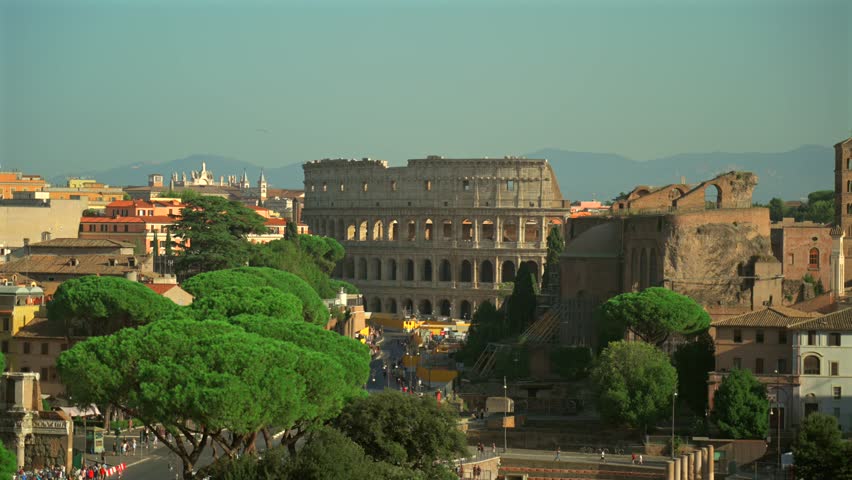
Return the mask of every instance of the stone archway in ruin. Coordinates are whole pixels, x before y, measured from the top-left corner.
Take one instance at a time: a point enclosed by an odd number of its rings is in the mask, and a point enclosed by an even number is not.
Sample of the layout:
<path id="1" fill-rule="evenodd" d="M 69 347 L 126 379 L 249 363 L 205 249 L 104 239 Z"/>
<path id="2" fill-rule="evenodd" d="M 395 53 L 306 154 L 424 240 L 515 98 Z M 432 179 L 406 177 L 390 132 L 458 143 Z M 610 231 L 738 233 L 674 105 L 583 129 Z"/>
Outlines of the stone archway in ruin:
<path id="1" fill-rule="evenodd" d="M 705 209 L 714 209 L 721 208 L 722 202 L 722 191 L 716 184 L 710 184 L 705 187 L 704 193 L 705 201 Z"/>
<path id="2" fill-rule="evenodd" d="M 524 242 L 537 242 L 541 241 L 541 229 L 538 221 L 534 219 L 530 219 L 525 222 L 524 229 Z"/>
<path id="3" fill-rule="evenodd" d="M 415 265 L 413 259 L 407 259 L 405 262 L 405 281 L 415 281 Z"/>
<path id="4" fill-rule="evenodd" d="M 473 223 L 468 219 L 464 219 L 461 224 L 461 241 L 472 241 L 474 238 L 474 232 Z"/>
<path id="5" fill-rule="evenodd" d="M 424 281 L 432 281 L 432 263 L 430 259 L 425 259 L 423 264 L 422 279 Z"/>
<path id="6" fill-rule="evenodd" d="M 375 297 L 371 300 L 370 305 L 370 311 L 378 313 L 382 312 L 382 308 L 381 301 L 378 297 Z"/>
<path id="7" fill-rule="evenodd" d="M 432 305 L 431 301 L 427 299 L 422 299 L 418 305 L 418 313 L 425 315 L 432 315 Z"/>
<path id="8" fill-rule="evenodd" d="M 452 240 L 453 236 L 453 222 L 450 220 L 443 220 L 442 225 L 442 240 Z"/>
<path id="9" fill-rule="evenodd" d="M 358 261 L 358 280 L 367 280 L 368 276 L 368 264 L 366 258 L 360 258 Z"/>
<path id="10" fill-rule="evenodd" d="M 507 260 L 503 262 L 501 269 L 501 278 L 502 282 L 514 282 L 516 274 L 516 268 L 514 262 L 510 260 Z"/>
<path id="11" fill-rule="evenodd" d="M 527 267 L 529 271 L 533 274 L 535 281 L 538 282 L 539 278 L 539 268 L 538 263 L 532 260 L 528 260 L 528 261 L 523 262 Z"/>
<path id="12" fill-rule="evenodd" d="M 424 234 L 423 239 L 427 241 L 433 240 L 434 236 L 433 222 L 431 219 L 427 219 L 424 223 Z"/>
<path id="13" fill-rule="evenodd" d="M 470 319 L 472 312 L 471 313 L 472 308 L 471 304 L 468 300 L 463 300 L 460 305 L 460 318 L 465 319 Z"/>
<path id="14" fill-rule="evenodd" d="M 502 232 L 502 242 L 518 242 L 518 225 L 511 221 L 507 221 L 507 222 L 503 224 Z"/>
<path id="15" fill-rule="evenodd" d="M 396 219 L 390 222 L 388 229 L 388 241 L 397 241 L 399 232 L 399 223 Z"/>
<path id="16" fill-rule="evenodd" d="M 387 300 L 386 304 L 387 308 L 387 312 L 396 314 L 397 312 L 398 314 L 398 308 L 397 303 L 395 299 L 392 298 Z"/>
<path id="17" fill-rule="evenodd" d="M 398 277 L 398 267 L 396 259 L 390 259 L 388 262 L 388 279 L 392 281 L 396 281 Z"/>
<path id="18" fill-rule="evenodd" d="M 384 237 L 384 226 L 382 221 L 378 220 L 373 224 L 372 235 L 372 241 L 382 241 Z"/>
<path id="19" fill-rule="evenodd" d="M 382 280 L 382 262 L 380 258 L 374 258 L 372 261 L 372 266 L 370 279 L 374 280 Z"/>
<path id="20" fill-rule="evenodd" d="M 354 224 L 349 224 L 347 228 L 346 229 L 346 240 L 354 241 L 356 238 L 356 228 Z"/>
<path id="21" fill-rule="evenodd" d="M 402 313 L 409 315 L 414 313 L 414 305 L 413 300 L 409 298 L 410 299 L 405 299 L 403 302 L 403 306 L 404 312 Z"/>
<path id="22" fill-rule="evenodd" d="M 492 220 L 483 220 L 481 227 L 481 233 L 480 240 L 495 241 L 496 237 L 495 232 L 495 226 Z"/>
<path id="23" fill-rule="evenodd" d="M 471 262 L 467 260 L 464 260 L 461 262 L 460 275 L 459 281 L 463 282 L 472 282 L 472 267 Z"/>
<path id="24" fill-rule="evenodd" d="M 344 272 L 343 277 L 349 279 L 355 279 L 355 263 L 354 259 L 350 257 L 344 260 Z"/>
<path id="25" fill-rule="evenodd" d="M 484 260 L 481 264 L 479 279 L 479 283 L 494 283 L 494 266 L 490 260 Z"/>
<path id="26" fill-rule="evenodd" d="M 452 270 L 450 262 L 446 259 L 441 261 L 439 271 L 439 281 L 444 282 L 452 282 Z"/>
<path id="27" fill-rule="evenodd" d="M 415 241 L 416 239 L 416 222 L 413 220 L 409 220 L 407 223 L 407 230 L 406 237 L 408 241 Z"/>
<path id="28" fill-rule="evenodd" d="M 358 241 L 366 241 L 368 238 L 369 226 L 368 221 L 364 220 L 359 223 L 358 234 Z"/>
<path id="29" fill-rule="evenodd" d="M 440 312 L 439 312 L 441 316 L 450 317 L 452 314 L 452 309 L 451 302 L 447 299 L 445 299 L 440 302 Z"/>

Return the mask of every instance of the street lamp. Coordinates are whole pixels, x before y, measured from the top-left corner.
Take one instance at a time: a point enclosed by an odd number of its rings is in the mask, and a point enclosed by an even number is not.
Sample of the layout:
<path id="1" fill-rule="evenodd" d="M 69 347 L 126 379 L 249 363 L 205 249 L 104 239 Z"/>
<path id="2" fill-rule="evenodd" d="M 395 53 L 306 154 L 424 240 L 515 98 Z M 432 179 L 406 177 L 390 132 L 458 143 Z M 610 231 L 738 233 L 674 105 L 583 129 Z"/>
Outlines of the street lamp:
<path id="1" fill-rule="evenodd" d="M 674 461 L 675 457 L 675 405 L 678 394 L 676 391 L 673 393 L 672 414 L 672 419 L 671 442 L 670 447 L 671 449 L 671 457 Z"/>
<path id="2" fill-rule="evenodd" d="M 507 383 L 506 376 L 504 376 L 504 386 L 503 384 L 504 392 L 504 407 L 503 405 L 504 415 L 503 425 L 504 427 L 504 453 L 508 452 L 507 451 L 507 412 L 508 408 L 507 393 Z"/>

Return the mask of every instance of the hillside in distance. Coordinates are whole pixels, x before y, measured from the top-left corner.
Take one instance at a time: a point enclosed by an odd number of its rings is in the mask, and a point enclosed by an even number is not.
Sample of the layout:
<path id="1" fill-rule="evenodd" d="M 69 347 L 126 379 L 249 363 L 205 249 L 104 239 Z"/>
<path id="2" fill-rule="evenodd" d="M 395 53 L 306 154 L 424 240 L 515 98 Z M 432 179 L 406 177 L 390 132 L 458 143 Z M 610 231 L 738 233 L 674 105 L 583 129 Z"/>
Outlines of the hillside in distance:
<path id="1" fill-rule="evenodd" d="M 767 203 L 772 196 L 788 200 L 802 199 L 812 191 L 833 189 L 834 151 L 830 147 L 807 145 L 790 151 L 774 153 L 730 153 L 722 152 L 681 154 L 647 161 L 636 161 L 616 154 L 579 152 L 557 149 L 544 149 L 525 154 L 526 158 L 546 158 L 553 167 L 565 198 L 572 200 L 608 200 L 639 185 L 662 185 L 679 182 L 683 176 L 689 184 L 713 178 L 717 174 L 733 170 L 744 170 L 754 172 L 760 180 L 753 197 L 756 202 Z M 241 175 L 245 169 L 253 186 L 257 182 L 261 167 L 242 160 L 212 154 L 196 154 L 162 163 L 143 163 L 97 171 L 82 172 L 77 175 L 94 178 L 114 186 L 146 185 L 149 173 L 162 173 L 167 181 L 173 171 L 186 172 L 189 177 L 191 170 L 200 170 L 203 160 L 218 182 L 220 175 Z M 302 161 L 283 165 L 263 168 L 270 187 L 303 189 Z M 49 179 L 56 185 L 63 184 L 66 176 Z"/>

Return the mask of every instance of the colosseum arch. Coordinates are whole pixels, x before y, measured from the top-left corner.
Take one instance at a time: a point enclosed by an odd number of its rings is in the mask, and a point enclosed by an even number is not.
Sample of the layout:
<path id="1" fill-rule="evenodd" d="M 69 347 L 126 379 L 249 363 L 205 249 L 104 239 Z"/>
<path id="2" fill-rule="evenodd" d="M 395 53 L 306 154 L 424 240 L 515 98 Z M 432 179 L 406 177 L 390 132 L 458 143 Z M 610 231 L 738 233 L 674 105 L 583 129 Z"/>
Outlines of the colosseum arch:
<path id="1" fill-rule="evenodd" d="M 539 280 L 539 267 L 537 262 L 533 260 L 529 260 L 522 263 L 527 266 L 528 270 L 532 273 L 536 282 L 540 281 Z"/>
<path id="2" fill-rule="evenodd" d="M 490 220 L 483 220 L 481 227 L 481 233 L 480 240 L 484 240 L 493 241 L 496 239 L 494 222 Z"/>
<path id="3" fill-rule="evenodd" d="M 359 223 L 358 234 L 358 240 L 362 242 L 368 240 L 369 224 L 367 220 L 363 220 Z"/>
<path id="4" fill-rule="evenodd" d="M 414 304 L 412 299 L 408 298 L 408 299 L 403 300 L 403 313 L 409 315 L 414 313 Z"/>
<path id="5" fill-rule="evenodd" d="M 468 219 L 463 219 L 461 225 L 461 241 L 472 241 L 474 237 L 473 233 L 474 233 L 473 223 Z"/>
<path id="6" fill-rule="evenodd" d="M 382 280 L 382 262 L 380 258 L 374 258 L 371 263 L 372 263 L 371 273 L 370 278 L 372 280 L 378 280 L 378 281 Z"/>
<path id="7" fill-rule="evenodd" d="M 444 219 L 442 222 L 442 240 L 453 240 L 453 221 Z"/>
<path id="8" fill-rule="evenodd" d="M 441 316 L 450 317 L 452 313 L 452 309 L 451 302 L 447 299 L 443 299 L 440 303 L 440 308 L 439 313 Z"/>
<path id="9" fill-rule="evenodd" d="M 648 276 L 647 251 L 645 248 L 642 248 L 640 253 L 639 266 L 639 281 L 640 289 L 644 289 L 648 287 Z"/>
<path id="10" fill-rule="evenodd" d="M 424 223 L 424 234 L 423 239 L 427 241 L 429 241 L 433 240 L 433 221 L 430 219 L 426 219 Z"/>
<path id="11" fill-rule="evenodd" d="M 398 313 L 398 308 L 396 300 L 392 298 L 388 298 L 386 302 L 386 311 L 394 314 Z"/>
<path id="12" fill-rule="evenodd" d="M 373 224 L 372 235 L 372 241 L 379 241 L 383 240 L 384 234 L 384 226 L 382 220 L 378 220 Z"/>
<path id="13" fill-rule="evenodd" d="M 347 228 L 346 229 L 346 240 L 354 241 L 356 238 L 356 228 L 354 224 L 349 224 Z"/>
<path id="14" fill-rule="evenodd" d="M 512 220 L 508 220 L 503 224 L 502 233 L 502 242 L 518 242 L 518 225 Z"/>
<path id="15" fill-rule="evenodd" d="M 407 223 L 407 240 L 410 241 L 415 241 L 416 239 L 416 221 L 414 220 L 409 220 Z"/>
<path id="16" fill-rule="evenodd" d="M 344 260 L 343 277 L 349 279 L 355 279 L 355 262 L 353 258 L 349 257 Z"/>
<path id="17" fill-rule="evenodd" d="M 444 282 L 452 282 L 452 269 L 449 260 L 445 259 L 441 261 L 439 269 L 439 281 Z"/>
<path id="18" fill-rule="evenodd" d="M 341 218 L 337 222 L 337 226 L 336 230 L 338 237 L 335 237 L 341 240 L 347 239 L 346 238 L 346 230 L 344 222 Z"/>
<path id="19" fill-rule="evenodd" d="M 541 229 L 538 221 L 534 219 L 529 219 L 525 221 L 524 228 L 524 242 L 537 242 L 541 241 Z"/>
<path id="20" fill-rule="evenodd" d="M 396 281 L 398 276 L 398 267 L 396 259 L 388 259 L 387 266 L 388 264 L 388 279 L 392 281 Z"/>
<path id="21" fill-rule="evenodd" d="M 432 315 L 432 305 L 431 301 L 427 299 L 424 299 L 419 302 L 418 307 L 418 313 L 425 315 Z"/>
<path id="22" fill-rule="evenodd" d="M 424 281 L 432 281 L 432 263 L 430 259 L 425 259 L 423 263 L 422 277 L 421 280 Z"/>
<path id="23" fill-rule="evenodd" d="M 660 286 L 662 282 L 659 276 L 659 269 L 656 248 L 651 248 L 649 255 L 649 278 L 650 286 Z"/>
<path id="24" fill-rule="evenodd" d="M 494 266 L 490 260 L 485 260 L 481 263 L 479 279 L 479 282 L 484 283 L 494 283 Z"/>
<path id="25" fill-rule="evenodd" d="M 371 300 L 370 305 L 370 311 L 378 313 L 382 312 L 382 307 L 380 298 L 376 297 L 375 297 Z"/>
<path id="26" fill-rule="evenodd" d="M 472 307 L 470 302 L 464 299 L 460 304 L 460 309 L 459 314 L 460 318 L 465 319 L 470 319 L 472 312 Z"/>
<path id="27" fill-rule="evenodd" d="M 467 260 L 463 260 L 461 263 L 459 281 L 464 282 L 472 282 L 472 266 L 471 262 Z"/>
<path id="28" fill-rule="evenodd" d="M 415 281 L 415 269 L 414 260 L 410 259 L 405 260 L 404 281 Z"/>
<path id="29" fill-rule="evenodd" d="M 510 260 L 507 260 L 503 262 L 501 269 L 501 278 L 502 282 L 514 282 L 516 274 L 516 268 L 514 262 Z"/>
<path id="30" fill-rule="evenodd" d="M 359 258 L 357 271 L 359 280 L 367 280 L 368 276 L 368 268 L 367 259 L 363 258 Z"/>
<path id="31" fill-rule="evenodd" d="M 337 238 L 336 231 L 336 222 L 333 220 L 329 220 L 327 223 L 327 230 L 325 233 L 326 236 L 333 238 Z"/>
<path id="32" fill-rule="evenodd" d="M 397 220 L 393 220 L 389 223 L 388 230 L 388 241 L 397 241 L 398 239 L 399 222 Z"/>
<path id="33" fill-rule="evenodd" d="M 722 192 L 720 188 L 715 184 L 710 184 L 705 187 L 704 193 L 705 203 L 705 209 L 714 209 L 721 208 L 722 202 Z"/>

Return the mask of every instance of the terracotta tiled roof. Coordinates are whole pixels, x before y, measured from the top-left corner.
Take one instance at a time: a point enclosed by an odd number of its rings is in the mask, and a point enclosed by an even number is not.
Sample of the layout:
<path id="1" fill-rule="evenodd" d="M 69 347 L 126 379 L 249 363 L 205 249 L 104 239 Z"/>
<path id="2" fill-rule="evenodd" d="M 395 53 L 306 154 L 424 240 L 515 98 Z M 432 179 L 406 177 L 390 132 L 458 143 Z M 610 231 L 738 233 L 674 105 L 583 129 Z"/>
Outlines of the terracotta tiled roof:
<path id="1" fill-rule="evenodd" d="M 137 259 L 136 267 L 129 266 L 128 261 L 129 255 L 41 255 L 35 254 L 4 263 L 0 263 L 0 273 L 9 273 L 26 272 L 43 274 L 48 273 L 67 275 L 122 275 L 130 271 L 139 271 L 146 257 L 142 256 L 131 256 Z M 72 259 L 77 259 L 77 265 L 72 265 Z M 115 264 L 110 266 L 111 259 Z"/>
<path id="2" fill-rule="evenodd" d="M 286 219 L 280 218 L 270 218 L 266 220 L 264 224 L 270 226 L 284 226 L 288 223 Z"/>
<path id="3" fill-rule="evenodd" d="M 145 223 L 143 219 L 147 217 L 117 217 L 81 217 L 81 223 Z"/>
<path id="4" fill-rule="evenodd" d="M 152 290 L 159 295 L 162 295 L 173 288 L 178 286 L 174 284 L 154 284 L 146 283 L 145 286 Z"/>
<path id="5" fill-rule="evenodd" d="M 801 321 L 794 324 L 788 328 L 798 330 L 841 330 L 847 331 L 852 330 L 852 309 L 848 308 L 842 310 L 812 319 Z"/>
<path id="6" fill-rule="evenodd" d="M 818 313 L 812 312 L 804 312 L 792 308 L 780 306 L 774 306 L 733 317 L 714 321 L 711 325 L 716 327 L 787 327 L 803 320 L 816 318 L 822 316 Z"/>
<path id="7" fill-rule="evenodd" d="M 30 249 L 36 249 L 41 247 L 50 248 L 62 247 L 65 248 L 99 248 L 120 247 L 124 248 L 129 247 L 131 248 L 135 246 L 130 243 L 108 239 L 90 239 L 68 238 L 58 238 L 36 243 L 30 245 Z M 84 217 L 87 218 L 97 218 L 95 217 Z"/>
<path id="8" fill-rule="evenodd" d="M 108 204 L 106 208 L 134 207 L 151 208 L 154 206 L 152 203 L 142 200 L 118 200 L 120 201 L 115 201 Z"/>

